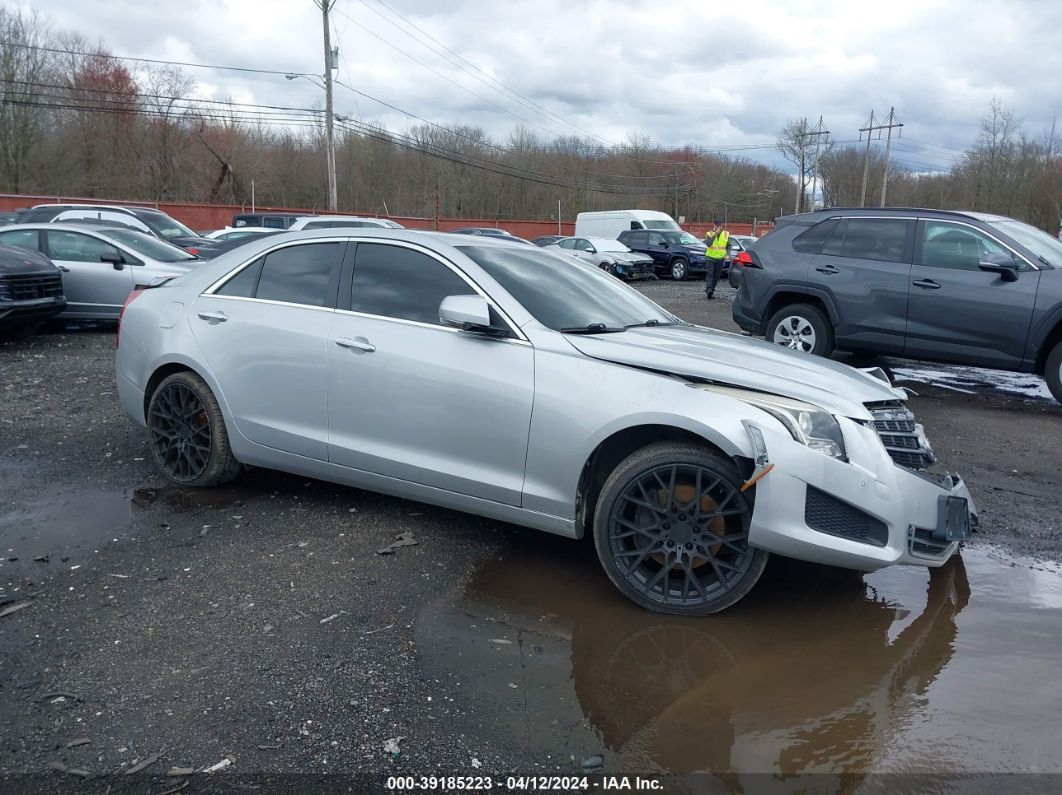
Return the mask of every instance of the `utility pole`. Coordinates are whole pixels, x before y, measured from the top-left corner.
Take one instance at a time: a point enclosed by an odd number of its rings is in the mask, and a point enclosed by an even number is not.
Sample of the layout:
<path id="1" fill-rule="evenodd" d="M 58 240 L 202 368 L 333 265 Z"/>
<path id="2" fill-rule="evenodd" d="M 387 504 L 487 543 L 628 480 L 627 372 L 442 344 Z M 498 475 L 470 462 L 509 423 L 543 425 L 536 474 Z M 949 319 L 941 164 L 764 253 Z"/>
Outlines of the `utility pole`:
<path id="1" fill-rule="evenodd" d="M 816 210 L 817 180 L 821 136 L 830 134 L 828 130 L 823 131 L 823 119 L 821 115 L 819 121 L 815 134 L 816 138 L 816 144 L 811 183 L 812 192 L 811 201 L 811 211 Z"/>
<path id="2" fill-rule="evenodd" d="M 874 124 L 875 120 L 874 115 L 874 111 L 872 110 L 869 118 L 864 127 L 860 128 L 860 140 L 863 132 L 867 132 L 867 138 L 864 162 L 864 168 L 861 193 L 860 206 L 865 208 L 866 193 L 869 173 L 870 155 L 870 148 L 872 131 L 876 129 Z"/>
<path id="3" fill-rule="evenodd" d="M 898 122 L 895 116 L 894 107 L 892 107 L 885 125 L 887 132 L 886 147 L 884 159 L 884 170 L 880 202 L 879 206 L 884 207 L 886 200 L 886 194 L 888 179 L 889 160 L 891 145 L 891 132 L 893 128 L 902 128 L 903 124 Z"/>
<path id="4" fill-rule="evenodd" d="M 335 212 L 338 208 L 333 107 L 332 72 L 336 58 L 331 46 L 330 37 L 329 12 L 336 0 L 314 0 L 322 12 L 324 55 L 325 69 L 323 77 L 326 97 L 325 121 L 328 188 L 328 209 Z"/>

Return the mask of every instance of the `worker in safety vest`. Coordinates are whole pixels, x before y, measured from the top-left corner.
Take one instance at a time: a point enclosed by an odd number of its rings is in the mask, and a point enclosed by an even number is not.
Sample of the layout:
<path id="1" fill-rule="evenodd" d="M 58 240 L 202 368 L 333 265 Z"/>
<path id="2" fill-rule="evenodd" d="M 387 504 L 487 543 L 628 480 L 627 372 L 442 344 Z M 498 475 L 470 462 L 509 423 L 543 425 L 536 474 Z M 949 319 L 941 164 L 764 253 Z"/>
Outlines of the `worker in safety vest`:
<path id="1" fill-rule="evenodd" d="M 713 227 L 705 234 L 705 243 L 707 247 L 706 256 L 708 260 L 708 269 L 706 275 L 706 297 L 710 299 L 714 298 L 714 292 L 727 254 L 729 238 L 729 233 L 721 228 L 717 221 L 713 221 Z"/>

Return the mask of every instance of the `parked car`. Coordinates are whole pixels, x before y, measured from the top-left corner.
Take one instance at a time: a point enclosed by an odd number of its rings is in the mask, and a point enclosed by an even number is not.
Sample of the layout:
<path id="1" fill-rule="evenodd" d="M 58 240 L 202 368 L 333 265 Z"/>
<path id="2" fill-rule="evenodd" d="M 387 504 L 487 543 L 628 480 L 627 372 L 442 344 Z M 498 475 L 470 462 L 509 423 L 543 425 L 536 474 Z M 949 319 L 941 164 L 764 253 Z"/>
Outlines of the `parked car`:
<path id="1" fill-rule="evenodd" d="M 566 236 L 562 235 L 545 235 L 532 238 L 530 242 L 540 247 L 545 247 L 553 244 L 560 240 L 565 239 Z"/>
<path id="2" fill-rule="evenodd" d="M 0 339 L 15 339 L 31 335 L 41 324 L 62 312 L 66 305 L 60 270 L 40 253 L 11 245 L 0 244 Z"/>
<path id="3" fill-rule="evenodd" d="M 211 256 L 209 259 L 213 258 L 258 239 L 282 233 L 287 230 L 275 229 L 270 229 L 259 234 L 249 235 L 240 237 L 235 236 L 224 239 L 217 240 L 216 244 L 210 251 Z"/>
<path id="4" fill-rule="evenodd" d="M 334 216 L 306 216 L 295 220 L 287 227 L 291 231 L 345 227 L 364 228 L 404 228 L 392 220 L 357 216 Z"/>
<path id="5" fill-rule="evenodd" d="M 748 250 L 759 238 L 749 235 L 731 235 L 729 240 L 728 251 L 723 274 L 726 276 L 731 287 L 737 288 L 740 281 L 742 260 L 740 260 L 740 255 Z"/>
<path id="6" fill-rule="evenodd" d="M 295 221 L 305 217 L 306 213 L 299 213 L 266 212 L 262 213 L 239 213 L 234 215 L 232 221 L 232 227 L 262 227 L 282 230 L 286 229 Z"/>
<path id="7" fill-rule="evenodd" d="M 705 243 L 686 231 L 633 230 L 620 233 L 618 240 L 632 250 L 649 255 L 653 260 L 655 274 L 669 274 L 674 280 L 684 280 L 695 274 L 705 275 L 708 264 Z"/>
<path id="8" fill-rule="evenodd" d="M 662 212 L 646 210 L 618 210 L 614 211 L 599 211 L 578 213 L 576 220 L 575 232 L 576 236 L 593 236 L 617 239 L 623 231 L 647 229 L 674 231 L 681 231 L 680 227 L 670 215 Z"/>
<path id="9" fill-rule="evenodd" d="M 746 331 L 798 350 L 826 356 L 836 348 L 1043 374 L 1053 395 L 1062 402 L 1062 242 L 1032 226 L 1007 217 L 971 212 L 888 208 L 884 209 L 831 209 L 780 218 L 776 228 L 750 251 L 732 312 L 735 321 Z"/>
<path id="10" fill-rule="evenodd" d="M 19 214 L 17 224 L 55 222 L 64 223 L 76 220 L 95 220 L 121 224 L 156 237 L 181 248 L 194 255 L 198 255 L 213 245 L 210 240 L 199 235 L 183 224 L 160 210 L 146 207 L 81 204 L 41 204 Z"/>
<path id="11" fill-rule="evenodd" d="M 212 240 L 219 241 L 225 241 L 262 234 L 266 234 L 281 231 L 275 228 L 265 227 L 255 227 L 245 226 L 236 228 L 230 227 L 205 233 L 204 236 Z"/>
<path id="12" fill-rule="evenodd" d="M 562 239 L 547 248 L 565 251 L 619 278 L 626 279 L 641 279 L 654 276 L 653 259 L 647 255 L 633 252 L 619 240 L 593 237 L 571 237 Z"/>
<path id="13" fill-rule="evenodd" d="M 503 229 L 491 227 L 465 227 L 456 229 L 450 231 L 455 234 L 476 235 L 483 235 L 497 237 L 512 237 L 511 233 Z"/>
<path id="14" fill-rule="evenodd" d="M 131 295 L 122 315 L 116 364 L 121 407 L 146 430 L 152 457 L 165 477 L 185 487 L 218 485 L 236 478 L 244 465 L 277 469 L 462 510 L 575 538 L 592 534 L 602 566 L 622 593 L 649 610 L 690 615 L 713 613 L 739 601 L 758 580 L 771 553 L 868 571 L 897 563 L 935 567 L 944 563 L 968 534 L 972 500 L 959 477 L 934 481 L 919 473 L 934 457 L 906 402 L 906 391 L 892 387 L 881 370 L 866 372 L 741 336 L 687 324 L 610 275 L 539 249 L 491 239 L 415 231 L 362 229 L 289 234 L 252 241 L 173 281 Z"/>
<path id="15" fill-rule="evenodd" d="M 116 321 L 123 303 L 135 287 L 151 283 L 160 278 L 182 275 L 201 263 L 199 258 L 143 232 L 131 229 L 100 227 L 87 224 L 42 223 L 17 225 L 0 229 L 0 243 L 43 254 L 62 272 L 62 284 L 67 303 L 59 318 Z"/>
<path id="16" fill-rule="evenodd" d="M 11 212 L 0 212 L 0 225 L 9 225 L 17 222 L 19 211 L 15 211 Z"/>

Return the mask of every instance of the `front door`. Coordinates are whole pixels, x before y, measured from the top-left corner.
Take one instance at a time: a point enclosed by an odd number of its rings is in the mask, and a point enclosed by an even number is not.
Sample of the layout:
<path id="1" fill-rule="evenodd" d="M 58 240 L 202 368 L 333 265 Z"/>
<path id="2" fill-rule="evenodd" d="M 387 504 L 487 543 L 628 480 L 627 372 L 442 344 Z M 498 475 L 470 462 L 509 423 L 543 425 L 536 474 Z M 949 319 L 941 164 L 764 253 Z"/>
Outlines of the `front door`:
<path id="1" fill-rule="evenodd" d="M 975 227 L 964 223 L 939 220 L 920 220 L 908 315 L 906 355 L 947 360 L 989 367 L 1017 368 L 1022 362 L 1040 275 L 1001 243 Z M 1006 282 L 999 273 L 981 271 L 978 264 L 987 258 L 1013 260 L 1019 264 L 1018 280 Z"/>
<path id="2" fill-rule="evenodd" d="M 240 270 L 212 293 L 197 298 L 190 319 L 195 336 L 242 435 L 258 444 L 322 461 L 327 459 L 327 372 L 326 351 L 346 242 L 331 241 L 295 244 L 272 250 Z"/>
<path id="3" fill-rule="evenodd" d="M 63 291 L 67 299 L 67 308 L 59 317 L 72 316 L 90 319 L 116 320 L 122 306 L 132 290 L 134 283 L 133 269 L 141 266 L 128 263 L 115 263 L 102 261 L 101 256 L 116 256 L 122 254 L 115 246 L 99 238 L 80 232 L 49 230 L 45 233 L 46 254 L 62 272 Z"/>
<path id="4" fill-rule="evenodd" d="M 498 339 L 445 327 L 439 323 L 439 304 L 449 295 L 475 294 L 475 290 L 454 268 L 426 252 L 398 244 L 358 243 L 351 292 L 345 301 L 349 311 L 337 311 L 328 344 L 329 460 L 347 467 L 510 505 L 520 505 L 534 389 L 533 348 L 518 339 Z"/>
<path id="5" fill-rule="evenodd" d="M 838 314 L 835 334 L 838 347 L 899 354 L 904 350 L 914 224 L 914 220 L 899 218 L 848 218 L 840 221 L 819 254 L 812 259 L 807 273 L 809 291 L 833 302 Z"/>

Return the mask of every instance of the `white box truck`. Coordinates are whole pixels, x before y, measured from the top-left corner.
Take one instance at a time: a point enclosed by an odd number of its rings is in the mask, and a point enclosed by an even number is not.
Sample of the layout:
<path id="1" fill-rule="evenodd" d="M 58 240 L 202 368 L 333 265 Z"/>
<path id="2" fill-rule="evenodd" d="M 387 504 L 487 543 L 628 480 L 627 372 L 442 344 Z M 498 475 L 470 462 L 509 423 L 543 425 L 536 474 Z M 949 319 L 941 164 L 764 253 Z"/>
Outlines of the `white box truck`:
<path id="1" fill-rule="evenodd" d="M 633 209 L 634 210 L 622 210 L 587 212 L 579 213 L 576 219 L 575 236 L 586 237 L 599 237 L 616 239 L 621 232 L 634 229 L 666 230 L 681 231 L 679 226 L 672 217 L 663 212 Z"/>

